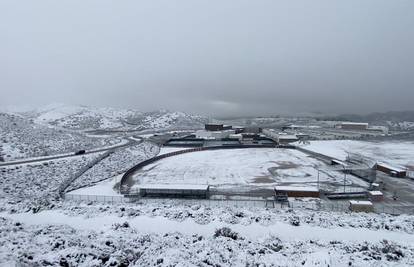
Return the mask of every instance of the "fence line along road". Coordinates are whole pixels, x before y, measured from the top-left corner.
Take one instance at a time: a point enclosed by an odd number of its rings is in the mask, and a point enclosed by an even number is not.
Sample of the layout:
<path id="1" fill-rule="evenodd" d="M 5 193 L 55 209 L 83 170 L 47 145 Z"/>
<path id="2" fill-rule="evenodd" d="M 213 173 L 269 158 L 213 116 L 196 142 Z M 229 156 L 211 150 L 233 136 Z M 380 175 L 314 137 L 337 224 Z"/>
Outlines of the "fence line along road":
<path id="1" fill-rule="evenodd" d="M 64 195 L 64 199 L 66 200 L 81 201 L 93 201 L 107 203 L 121 203 L 130 202 L 125 197 L 121 196 L 115 196 L 95 195 L 88 195 L 72 194 L 68 193 Z"/>
<path id="2" fill-rule="evenodd" d="M 64 192 L 74 181 L 80 177 L 87 171 L 104 159 L 111 155 L 111 154 L 115 152 L 112 150 L 106 152 L 99 157 L 94 160 L 85 166 L 83 167 L 60 185 L 58 191 L 60 196 L 63 197 L 64 193 Z"/>

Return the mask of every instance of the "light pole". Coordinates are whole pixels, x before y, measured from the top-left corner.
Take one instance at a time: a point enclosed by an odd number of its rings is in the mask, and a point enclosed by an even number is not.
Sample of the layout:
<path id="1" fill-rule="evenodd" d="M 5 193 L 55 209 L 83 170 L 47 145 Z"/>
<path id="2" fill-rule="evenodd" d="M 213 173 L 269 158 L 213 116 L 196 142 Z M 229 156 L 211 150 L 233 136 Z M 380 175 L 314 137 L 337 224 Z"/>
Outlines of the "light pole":
<path id="1" fill-rule="evenodd" d="M 342 166 L 344 169 L 344 194 L 346 191 L 346 170 L 344 166 Z"/>

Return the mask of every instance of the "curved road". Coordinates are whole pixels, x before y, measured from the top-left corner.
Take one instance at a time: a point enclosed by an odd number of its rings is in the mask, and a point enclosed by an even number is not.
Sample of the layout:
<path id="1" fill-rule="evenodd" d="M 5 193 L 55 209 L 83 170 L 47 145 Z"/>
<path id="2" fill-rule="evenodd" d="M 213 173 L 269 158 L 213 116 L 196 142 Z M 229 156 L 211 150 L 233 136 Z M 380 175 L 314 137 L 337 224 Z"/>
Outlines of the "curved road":
<path id="1" fill-rule="evenodd" d="M 135 145 L 139 144 L 143 142 L 143 138 L 140 138 L 140 140 L 136 140 L 131 138 L 127 138 L 128 142 L 123 144 L 102 148 L 91 150 L 86 151 L 84 154 L 76 155 L 74 151 L 72 154 L 64 154 L 58 155 L 39 158 L 32 158 L 13 161 L 8 162 L 0 163 L 0 167 L 16 165 L 38 162 L 48 161 L 58 159 L 83 156 L 87 154 L 91 154 L 96 153 L 103 152 L 133 145 Z"/>

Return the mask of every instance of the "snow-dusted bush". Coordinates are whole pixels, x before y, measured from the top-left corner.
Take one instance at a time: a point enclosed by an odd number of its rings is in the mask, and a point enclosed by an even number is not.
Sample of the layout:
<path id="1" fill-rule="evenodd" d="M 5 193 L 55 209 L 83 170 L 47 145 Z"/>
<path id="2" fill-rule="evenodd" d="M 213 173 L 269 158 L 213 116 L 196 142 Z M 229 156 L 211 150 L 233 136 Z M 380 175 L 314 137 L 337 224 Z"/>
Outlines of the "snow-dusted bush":
<path id="1" fill-rule="evenodd" d="M 0 189 L 2 193 L 0 197 L 0 201 L 2 209 L 11 210 L 31 210 L 35 212 L 44 207 L 53 207 L 55 202 L 59 199 L 58 190 L 60 185 L 65 181 L 75 175 L 77 171 L 94 159 L 98 155 L 85 155 L 87 156 L 69 158 L 40 163 L 34 163 L 15 166 L 1 167 L 0 170 L 1 177 L 0 182 Z"/>
<path id="2" fill-rule="evenodd" d="M 241 239 L 241 238 L 238 233 L 231 230 L 230 228 L 226 227 L 221 227 L 223 228 L 216 229 L 214 235 L 215 238 L 219 237 L 223 237 L 232 238 L 230 239 L 236 240 Z"/>

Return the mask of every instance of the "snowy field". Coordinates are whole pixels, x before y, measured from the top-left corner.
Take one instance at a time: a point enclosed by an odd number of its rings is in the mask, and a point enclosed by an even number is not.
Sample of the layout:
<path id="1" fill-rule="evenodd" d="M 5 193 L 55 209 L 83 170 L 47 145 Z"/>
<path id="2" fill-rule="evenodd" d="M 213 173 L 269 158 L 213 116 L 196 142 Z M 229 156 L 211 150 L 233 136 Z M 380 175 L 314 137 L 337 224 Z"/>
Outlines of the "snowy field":
<path id="1" fill-rule="evenodd" d="M 118 188 L 120 180 L 122 176 L 123 175 L 120 175 L 113 177 L 97 183 L 93 185 L 79 188 L 80 189 L 73 190 L 65 194 L 68 195 L 75 195 L 94 196 L 111 196 L 122 197 L 122 196 L 119 192 Z"/>
<path id="2" fill-rule="evenodd" d="M 375 162 L 384 162 L 393 165 L 402 166 L 412 170 L 414 170 L 414 142 L 371 142 L 347 140 L 333 140 L 331 141 L 311 141 L 309 145 L 301 145 L 303 148 L 343 160 L 345 160 L 349 153 L 356 153 L 362 155 Z"/>
<path id="3" fill-rule="evenodd" d="M 225 188 L 232 187 L 263 187 L 270 188 L 278 184 L 302 186 L 307 185 L 315 186 L 317 182 L 318 168 L 322 170 L 320 174 L 320 181 L 323 189 L 324 184 L 343 184 L 343 176 L 341 173 L 328 170 L 325 164 L 298 151 L 289 149 L 259 148 L 250 148 L 246 149 L 228 149 L 196 152 L 179 155 L 161 160 L 145 167 L 133 177 L 136 187 L 140 184 L 162 183 L 199 184 L 208 184 L 217 187 Z M 347 183 L 365 186 L 365 183 L 356 178 L 349 178 Z M 169 151 L 164 149 L 165 152 Z"/>

